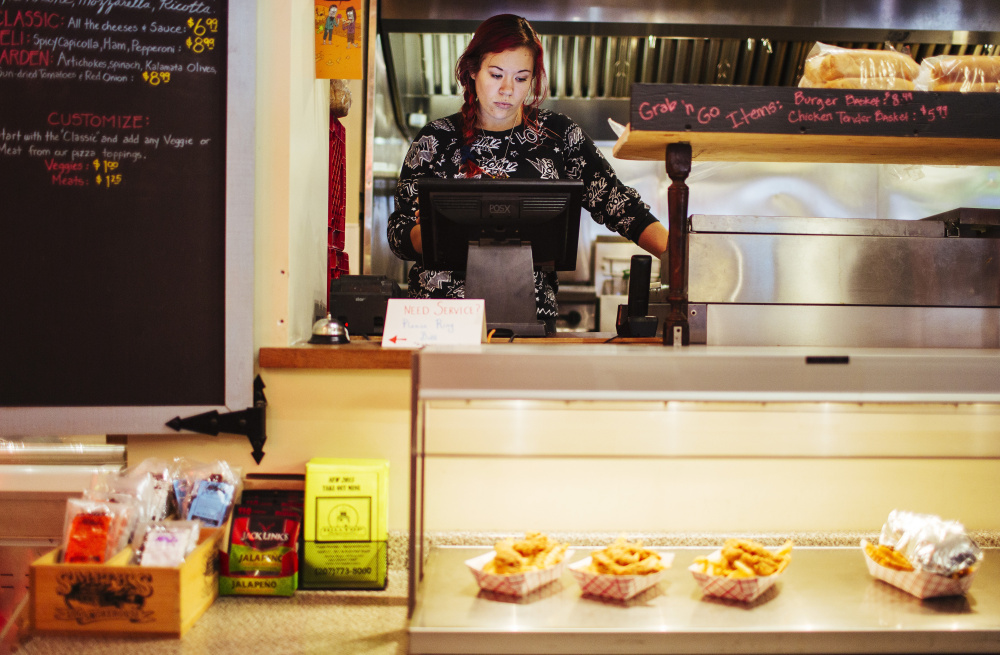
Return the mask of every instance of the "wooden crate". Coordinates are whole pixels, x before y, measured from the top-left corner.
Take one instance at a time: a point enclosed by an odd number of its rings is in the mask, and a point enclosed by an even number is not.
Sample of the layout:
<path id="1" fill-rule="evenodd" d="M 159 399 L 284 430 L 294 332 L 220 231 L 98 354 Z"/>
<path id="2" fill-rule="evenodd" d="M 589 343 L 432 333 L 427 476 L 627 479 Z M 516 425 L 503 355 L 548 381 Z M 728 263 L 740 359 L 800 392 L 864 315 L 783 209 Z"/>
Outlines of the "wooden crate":
<path id="1" fill-rule="evenodd" d="M 128 548 L 103 564 L 66 564 L 58 562 L 59 548 L 51 551 L 34 561 L 30 566 L 31 619 L 34 632 L 85 634 L 137 634 L 182 636 L 218 597 L 219 551 L 223 528 L 202 529 L 198 546 L 179 568 L 143 567 L 127 564 L 132 550 Z"/>

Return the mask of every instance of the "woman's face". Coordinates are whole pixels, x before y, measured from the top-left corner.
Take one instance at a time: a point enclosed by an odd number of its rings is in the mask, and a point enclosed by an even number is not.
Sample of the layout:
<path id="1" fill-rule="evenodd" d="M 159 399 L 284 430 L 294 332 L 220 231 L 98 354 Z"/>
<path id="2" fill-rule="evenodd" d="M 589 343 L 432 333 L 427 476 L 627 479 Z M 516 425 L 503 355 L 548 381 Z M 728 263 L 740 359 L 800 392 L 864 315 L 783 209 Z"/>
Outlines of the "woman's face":
<path id="1" fill-rule="evenodd" d="M 533 73 L 533 55 L 529 48 L 521 47 L 487 55 L 483 58 L 480 70 L 473 75 L 480 112 L 480 127 L 489 131 L 498 131 L 510 129 L 520 122 L 523 103 L 530 91 Z"/>

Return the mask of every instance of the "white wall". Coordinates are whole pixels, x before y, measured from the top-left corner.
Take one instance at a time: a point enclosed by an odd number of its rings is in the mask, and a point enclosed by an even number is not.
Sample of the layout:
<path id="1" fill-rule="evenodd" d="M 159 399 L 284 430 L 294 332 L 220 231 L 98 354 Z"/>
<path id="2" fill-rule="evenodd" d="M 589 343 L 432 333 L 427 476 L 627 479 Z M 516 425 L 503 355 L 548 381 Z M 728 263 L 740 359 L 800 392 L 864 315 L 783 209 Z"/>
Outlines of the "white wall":
<path id="1" fill-rule="evenodd" d="M 263 346 L 282 347 L 309 339 L 316 305 L 326 305 L 329 81 L 314 79 L 313 0 L 258 0 L 256 202 L 255 225 L 255 291 L 254 352 Z M 343 119 L 347 133 L 347 224 L 346 249 L 350 257 L 352 273 L 359 272 L 359 190 L 361 186 L 364 100 L 362 81 L 350 81 L 353 104 L 349 115 Z"/>

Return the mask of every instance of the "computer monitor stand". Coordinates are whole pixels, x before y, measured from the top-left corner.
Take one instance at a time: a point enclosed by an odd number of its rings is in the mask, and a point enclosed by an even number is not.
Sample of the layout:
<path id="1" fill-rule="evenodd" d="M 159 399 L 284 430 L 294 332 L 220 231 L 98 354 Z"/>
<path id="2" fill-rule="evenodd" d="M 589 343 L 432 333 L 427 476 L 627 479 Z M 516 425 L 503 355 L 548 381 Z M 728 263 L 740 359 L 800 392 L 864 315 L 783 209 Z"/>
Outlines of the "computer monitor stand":
<path id="1" fill-rule="evenodd" d="M 468 252 L 465 287 L 465 298 L 482 298 L 485 302 L 485 312 L 488 330 L 508 330 L 518 337 L 542 337 L 546 335 L 545 324 L 537 319 L 534 284 L 532 250 L 530 244 L 517 244 L 493 243 L 470 243 Z"/>

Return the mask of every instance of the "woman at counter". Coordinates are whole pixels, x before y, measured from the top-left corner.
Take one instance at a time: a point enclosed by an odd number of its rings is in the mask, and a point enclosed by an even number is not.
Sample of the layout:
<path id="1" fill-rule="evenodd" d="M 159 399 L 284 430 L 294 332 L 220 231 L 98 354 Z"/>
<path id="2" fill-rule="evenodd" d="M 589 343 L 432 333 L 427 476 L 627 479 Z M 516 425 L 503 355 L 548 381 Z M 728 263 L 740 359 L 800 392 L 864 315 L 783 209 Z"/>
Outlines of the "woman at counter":
<path id="1" fill-rule="evenodd" d="M 505 13 L 483 21 L 456 65 L 456 76 L 463 89 L 464 101 L 460 112 L 431 122 L 422 128 L 410 147 L 400 173 L 395 194 L 396 209 L 388 221 L 388 242 L 393 253 L 401 259 L 416 261 L 408 277 L 411 298 L 464 298 L 464 272 L 427 270 L 420 264 L 421 246 L 418 204 L 418 184 L 421 177 L 571 179 L 584 181 L 584 204 L 594 220 L 634 242 L 657 258 L 667 247 L 667 229 L 652 215 L 635 190 L 621 183 L 593 141 L 567 116 L 540 108 L 547 86 L 540 38 L 525 18 Z M 545 323 L 547 332 L 554 332 L 558 280 L 555 272 L 534 272 L 537 318 Z"/>

